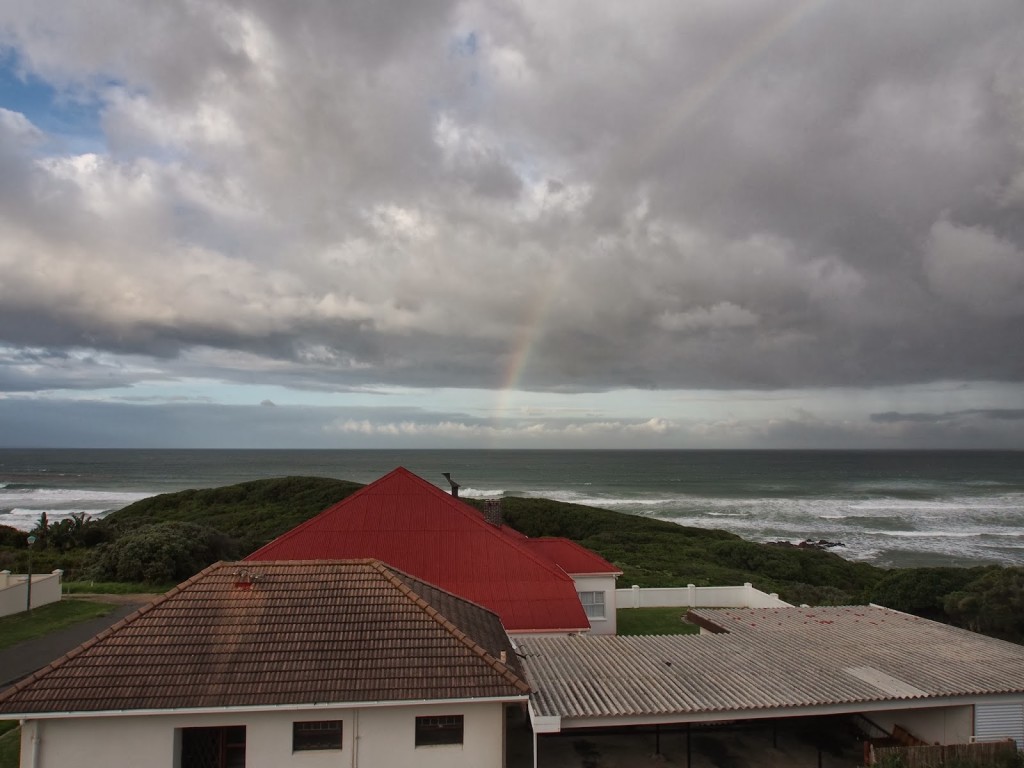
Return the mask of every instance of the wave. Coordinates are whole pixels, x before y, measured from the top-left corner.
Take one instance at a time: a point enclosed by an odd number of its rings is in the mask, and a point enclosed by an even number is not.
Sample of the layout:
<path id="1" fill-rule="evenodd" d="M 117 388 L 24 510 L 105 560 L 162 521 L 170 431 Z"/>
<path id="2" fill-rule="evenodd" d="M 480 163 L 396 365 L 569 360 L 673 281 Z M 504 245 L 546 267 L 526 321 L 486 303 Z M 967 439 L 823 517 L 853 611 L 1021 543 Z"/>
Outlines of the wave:
<path id="1" fill-rule="evenodd" d="M 500 489 L 496 490 L 485 490 L 470 488 L 460 487 L 459 496 L 471 498 L 496 498 L 506 495 L 504 490 Z"/>
<path id="2" fill-rule="evenodd" d="M 33 505 L 71 503 L 82 501 L 92 501 L 106 505 L 120 505 L 125 506 L 155 494 L 144 492 L 118 491 L 104 491 L 77 489 L 51 488 L 35 486 L 8 486 L 0 490 L 0 502 L 7 504 L 18 503 Z"/>
<path id="3" fill-rule="evenodd" d="M 11 508 L 9 509 L 0 509 L 0 525 L 5 525 L 23 531 L 30 531 L 37 525 L 41 514 L 45 513 L 50 524 L 66 519 L 70 519 L 73 515 L 84 514 L 89 518 L 100 519 L 113 510 L 109 508 L 102 509 L 92 508 L 79 508 L 75 509 L 63 508 L 58 509 L 24 508 Z"/>

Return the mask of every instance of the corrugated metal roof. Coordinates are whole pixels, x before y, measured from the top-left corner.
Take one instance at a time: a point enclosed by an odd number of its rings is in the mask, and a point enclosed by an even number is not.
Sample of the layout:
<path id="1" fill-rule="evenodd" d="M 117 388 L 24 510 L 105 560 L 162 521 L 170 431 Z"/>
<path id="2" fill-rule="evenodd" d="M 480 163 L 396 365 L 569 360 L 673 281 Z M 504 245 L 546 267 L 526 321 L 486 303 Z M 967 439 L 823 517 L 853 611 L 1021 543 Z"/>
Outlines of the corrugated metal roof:
<path id="1" fill-rule="evenodd" d="M 508 631 L 587 631 L 590 626 L 570 578 L 550 560 L 534 553 L 520 542 L 484 520 L 478 511 L 403 468 L 398 468 L 251 554 L 247 561 L 367 557 L 379 560 L 495 611 Z"/>
<path id="2" fill-rule="evenodd" d="M 569 539 L 558 537 L 539 537 L 535 538 L 522 538 L 521 543 L 532 551 L 546 557 L 571 575 L 598 574 L 621 575 L 621 570 L 600 556 Z"/>
<path id="3" fill-rule="evenodd" d="M 276 562 L 217 564 L 0 695 L 0 714 L 282 705 L 520 696 L 528 690 L 517 658 L 496 614 L 374 561 L 343 562 Z M 504 650 L 507 663 L 499 661 Z"/>
<path id="4" fill-rule="evenodd" d="M 575 719 L 661 715 L 723 714 L 754 710 L 1024 692 L 1024 647 L 882 608 L 857 606 L 820 608 L 712 609 L 693 611 L 689 614 L 704 624 L 713 624 L 728 630 L 720 634 L 654 637 L 588 636 L 565 638 L 532 638 L 519 643 L 527 675 L 536 692 L 530 698 L 537 715 Z M 871 667 L 884 685 L 849 671 Z"/>

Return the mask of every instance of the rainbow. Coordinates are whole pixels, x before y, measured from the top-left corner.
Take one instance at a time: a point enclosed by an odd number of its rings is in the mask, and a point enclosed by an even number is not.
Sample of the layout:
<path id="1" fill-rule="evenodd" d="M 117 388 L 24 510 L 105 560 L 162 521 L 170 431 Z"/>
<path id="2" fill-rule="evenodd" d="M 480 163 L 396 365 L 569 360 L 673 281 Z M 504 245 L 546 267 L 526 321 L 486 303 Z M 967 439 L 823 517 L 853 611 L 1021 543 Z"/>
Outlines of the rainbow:
<path id="1" fill-rule="evenodd" d="M 658 121 L 650 135 L 634 143 L 637 151 L 620 159 L 613 167 L 625 165 L 627 160 L 632 167 L 642 166 L 656 156 L 727 82 L 805 18 L 818 6 L 824 6 L 829 0 L 799 0 L 785 13 L 759 28 L 726 56 L 700 84 L 686 93 L 663 119 Z M 543 290 L 538 292 L 514 342 L 503 373 L 501 387 L 498 391 L 493 420 L 495 427 L 499 426 L 507 411 L 511 408 L 514 395 L 527 368 L 533 350 L 545 327 L 552 303 L 566 277 L 565 271 L 548 279 Z"/>

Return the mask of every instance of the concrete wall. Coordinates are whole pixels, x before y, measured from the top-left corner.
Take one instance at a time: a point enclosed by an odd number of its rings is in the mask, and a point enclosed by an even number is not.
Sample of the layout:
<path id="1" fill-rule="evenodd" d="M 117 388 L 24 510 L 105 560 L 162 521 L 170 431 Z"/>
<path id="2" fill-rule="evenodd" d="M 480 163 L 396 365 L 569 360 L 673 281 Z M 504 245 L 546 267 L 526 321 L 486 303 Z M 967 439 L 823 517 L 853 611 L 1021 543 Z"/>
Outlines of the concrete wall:
<path id="1" fill-rule="evenodd" d="M 0 571 L 0 617 L 26 611 L 27 589 L 27 581 L 26 574 L 12 574 L 8 571 Z M 63 571 L 56 570 L 49 574 L 33 574 L 31 601 L 33 608 L 59 601 L 61 597 L 61 588 Z"/>
<path id="2" fill-rule="evenodd" d="M 591 634 L 616 634 L 617 629 L 616 616 L 617 598 L 616 581 L 615 576 L 609 575 L 600 576 L 572 576 L 576 586 L 577 592 L 603 592 L 605 597 L 605 619 L 590 618 Z"/>
<path id="3" fill-rule="evenodd" d="M 246 768 L 321 768 L 395 766 L 415 766 L 423 768 L 502 768 L 504 757 L 504 715 L 502 703 L 486 702 L 431 706 L 380 707 L 340 710 L 319 709 L 237 714 L 118 716 L 98 718 L 77 718 L 28 721 L 22 730 L 21 767 L 30 768 L 37 735 L 39 754 L 37 768 L 137 768 L 180 768 L 180 728 L 246 725 Z M 321 720 L 343 720 L 342 750 L 292 752 L 292 722 Z M 415 720 L 416 716 L 461 714 L 465 717 L 464 744 L 415 748 Z"/>
<path id="4" fill-rule="evenodd" d="M 872 712 L 864 714 L 867 718 L 891 733 L 895 725 L 901 725 L 913 735 L 931 744 L 964 744 L 969 743 L 973 735 L 973 707 L 969 705 L 909 710 Z"/>
<path id="5" fill-rule="evenodd" d="M 750 582 L 740 586 L 706 587 L 697 587 L 691 584 L 683 588 L 641 588 L 635 585 L 630 589 L 616 589 L 618 608 L 665 607 L 709 607 L 750 608 L 791 607 L 791 605 L 779 599 L 776 593 L 768 594 L 754 588 Z"/>

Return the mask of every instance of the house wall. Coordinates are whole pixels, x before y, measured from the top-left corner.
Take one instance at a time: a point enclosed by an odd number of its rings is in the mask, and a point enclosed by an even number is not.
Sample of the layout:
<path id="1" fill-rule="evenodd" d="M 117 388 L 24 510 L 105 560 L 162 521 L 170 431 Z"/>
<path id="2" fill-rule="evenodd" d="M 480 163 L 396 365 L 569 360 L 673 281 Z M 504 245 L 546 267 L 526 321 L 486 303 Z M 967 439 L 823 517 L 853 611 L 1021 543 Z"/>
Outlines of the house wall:
<path id="1" fill-rule="evenodd" d="M 866 717 L 891 733 L 894 726 L 898 724 L 915 736 L 931 744 L 948 744 L 969 743 L 973 735 L 973 707 L 969 705 L 962 706 L 890 711 L 883 711 L 866 713 Z"/>
<path id="2" fill-rule="evenodd" d="M 641 588 L 635 585 L 629 589 L 616 589 L 618 608 L 675 607 L 709 608 L 714 607 L 742 608 L 793 607 L 788 603 L 783 601 L 774 593 L 768 594 L 754 588 L 750 582 L 741 586 L 697 587 L 693 584 L 679 588 Z"/>
<path id="3" fill-rule="evenodd" d="M 599 576 L 572 576 L 575 583 L 577 592 L 603 592 L 605 597 L 605 619 L 590 619 L 591 634 L 616 634 L 617 629 L 616 616 L 617 599 L 616 580 L 614 575 L 601 575 Z"/>
<path id="4" fill-rule="evenodd" d="M 0 571 L 0 617 L 26 611 L 27 589 L 27 583 L 26 574 L 12 574 L 8 571 Z M 63 571 L 56 570 L 48 574 L 33 574 L 31 601 L 33 608 L 59 601 L 61 597 L 61 588 Z"/>
<path id="5" fill-rule="evenodd" d="M 422 705 L 333 710 L 327 708 L 230 714 L 188 715 L 141 715 L 32 720 L 22 729 L 21 768 L 65 768 L 70 765 L 79 768 L 179 768 L 180 752 L 179 728 L 246 725 L 246 768 L 335 768 L 415 765 L 419 768 L 501 768 L 503 764 L 504 711 L 501 703 L 489 702 L 446 705 Z M 415 748 L 415 720 L 417 716 L 462 714 L 465 719 L 464 744 Z M 294 721 L 343 720 L 343 749 L 292 752 L 292 725 Z M 34 736 L 40 736 L 38 763 L 32 764 Z M 353 744 L 359 745 L 353 756 Z"/>

